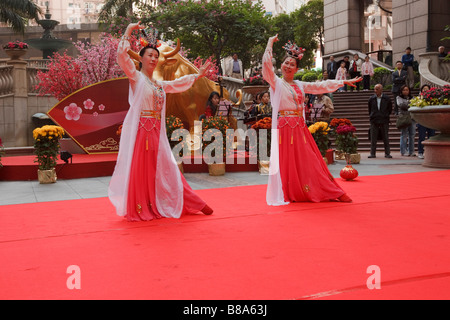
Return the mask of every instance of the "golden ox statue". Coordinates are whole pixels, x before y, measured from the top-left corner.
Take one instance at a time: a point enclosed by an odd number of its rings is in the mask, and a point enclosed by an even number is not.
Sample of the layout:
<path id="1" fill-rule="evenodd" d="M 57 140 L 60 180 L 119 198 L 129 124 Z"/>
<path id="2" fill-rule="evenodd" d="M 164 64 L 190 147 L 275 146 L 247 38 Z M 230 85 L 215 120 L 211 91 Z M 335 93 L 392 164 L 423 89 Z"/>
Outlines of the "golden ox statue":
<path id="1" fill-rule="evenodd" d="M 173 115 L 179 118 L 193 129 L 194 121 L 199 119 L 199 116 L 205 112 L 207 99 L 212 91 L 220 92 L 220 88 L 219 84 L 204 77 L 195 82 L 193 86 L 188 90 L 184 92 L 175 94 L 167 94 L 166 101 L 167 111 L 167 115 Z M 177 47 L 174 49 L 162 41 L 158 49 L 160 53 L 158 64 L 154 72 L 155 79 L 160 80 L 173 80 L 188 74 L 198 73 L 198 69 L 189 61 L 179 54 L 180 46 L 180 42 L 177 38 Z M 135 52 L 129 49 L 128 53 L 134 60 L 137 69 L 139 69 L 139 62 L 141 57 Z M 229 99 L 229 93 L 223 88 L 223 99 Z"/>

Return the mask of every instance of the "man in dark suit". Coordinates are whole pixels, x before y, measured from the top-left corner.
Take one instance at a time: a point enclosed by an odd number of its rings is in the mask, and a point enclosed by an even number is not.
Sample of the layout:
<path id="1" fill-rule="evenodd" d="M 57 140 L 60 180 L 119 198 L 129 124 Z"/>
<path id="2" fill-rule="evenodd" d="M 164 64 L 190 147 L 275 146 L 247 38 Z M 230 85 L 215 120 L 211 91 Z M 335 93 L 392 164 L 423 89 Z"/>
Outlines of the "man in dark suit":
<path id="1" fill-rule="evenodd" d="M 377 138 L 380 131 L 384 143 L 385 157 L 388 158 L 393 158 L 390 154 L 389 137 L 389 129 L 390 115 L 392 112 L 392 104 L 391 100 L 387 95 L 383 94 L 383 88 L 381 84 L 376 84 L 374 90 L 375 94 L 369 98 L 368 104 L 368 108 L 370 121 L 370 129 L 371 149 L 370 153 L 369 158 L 375 158 L 376 154 Z"/>
<path id="2" fill-rule="evenodd" d="M 330 60 L 327 64 L 327 69 L 328 79 L 335 79 L 336 75 L 336 72 L 338 68 L 337 62 L 335 61 L 334 56 L 330 56 Z"/>
<path id="3" fill-rule="evenodd" d="M 407 71 L 403 69 L 403 64 L 401 61 L 397 61 L 396 64 L 396 69 L 393 71 L 392 76 L 392 90 L 391 90 L 394 96 L 394 112 L 397 116 L 398 112 L 398 107 L 396 101 L 397 97 L 400 93 L 400 88 L 404 85 L 406 84 L 406 80 L 408 76 L 408 75 Z"/>

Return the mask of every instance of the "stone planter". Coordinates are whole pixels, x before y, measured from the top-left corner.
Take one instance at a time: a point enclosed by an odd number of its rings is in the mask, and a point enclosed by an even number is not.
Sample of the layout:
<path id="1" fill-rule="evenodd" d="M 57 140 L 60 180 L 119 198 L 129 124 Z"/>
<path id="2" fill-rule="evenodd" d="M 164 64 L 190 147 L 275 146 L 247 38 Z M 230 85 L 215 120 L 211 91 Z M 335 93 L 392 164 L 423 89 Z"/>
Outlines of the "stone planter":
<path id="1" fill-rule="evenodd" d="M 433 129 L 437 130 L 441 133 L 423 142 L 425 150 L 423 166 L 441 168 L 450 168 L 450 105 L 441 105 L 439 106 L 427 106 L 422 108 L 416 107 L 410 107 L 409 109 L 412 119 L 424 126 Z"/>
<path id="2" fill-rule="evenodd" d="M 214 163 L 208 165 L 209 175 L 212 176 L 221 176 L 225 174 L 225 168 L 226 164 L 224 163 Z"/>
<path id="3" fill-rule="evenodd" d="M 20 60 L 22 56 L 23 56 L 27 53 L 27 49 L 24 49 L 16 48 L 14 49 L 4 49 L 5 53 L 9 56 L 11 60 Z"/>
<path id="4" fill-rule="evenodd" d="M 249 86 L 246 86 L 242 87 L 242 90 L 246 93 L 252 95 L 253 99 L 255 97 L 257 93 L 261 93 L 260 92 L 269 90 L 269 86 L 267 85 L 253 85 Z"/>
<path id="5" fill-rule="evenodd" d="M 49 170 L 42 170 L 38 169 L 38 180 L 40 184 L 46 184 L 55 183 L 57 179 L 56 172 L 55 168 L 53 168 Z"/>

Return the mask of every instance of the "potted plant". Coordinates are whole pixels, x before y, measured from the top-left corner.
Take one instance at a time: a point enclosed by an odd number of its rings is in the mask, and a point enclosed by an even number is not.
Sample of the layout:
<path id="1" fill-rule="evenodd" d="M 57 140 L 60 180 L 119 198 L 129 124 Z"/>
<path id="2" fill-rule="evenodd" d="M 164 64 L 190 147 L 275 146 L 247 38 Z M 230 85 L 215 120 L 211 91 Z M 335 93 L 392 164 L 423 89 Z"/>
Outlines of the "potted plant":
<path id="1" fill-rule="evenodd" d="M 345 154 L 345 158 L 348 164 L 360 164 L 360 154 L 357 153 L 358 142 L 358 137 L 355 135 L 356 129 L 354 126 L 348 125 L 342 125 L 337 127 L 336 128 L 336 144 L 337 148 Z"/>
<path id="2" fill-rule="evenodd" d="M 19 41 L 15 41 L 13 42 L 9 42 L 3 46 L 3 48 L 10 58 L 12 60 L 17 60 L 21 58 L 22 56 L 26 54 L 28 48 L 28 44 L 24 42 Z"/>
<path id="3" fill-rule="evenodd" d="M 174 141 L 171 138 L 174 131 L 178 129 L 184 129 L 184 126 L 182 122 L 178 117 L 171 115 L 166 117 L 166 131 L 167 137 L 169 141 L 170 147 L 173 151 L 173 149 L 177 144 L 182 143 L 183 139 L 182 137 L 179 137 L 179 139 Z M 183 163 L 182 161 L 178 161 L 177 163 L 179 168 L 182 173 L 184 173 Z M 180 150 L 180 157 L 187 156 L 182 154 L 182 150 Z"/>
<path id="4" fill-rule="evenodd" d="M 56 182 L 56 173 L 55 169 L 57 162 L 57 158 L 60 147 L 59 142 L 65 132 L 61 127 L 53 125 L 46 125 L 40 128 L 36 128 L 33 132 L 34 141 L 34 146 L 36 157 L 35 162 L 38 162 L 38 179 L 41 184 Z"/>
<path id="5" fill-rule="evenodd" d="M 440 133 L 423 142 L 425 149 L 425 159 L 422 165 L 430 167 L 450 168 L 450 85 L 446 85 L 440 88 L 436 87 L 429 90 L 420 96 L 411 99 L 409 111 L 413 120 L 428 128 L 438 130 Z"/>
<path id="6" fill-rule="evenodd" d="M 328 165 L 328 161 L 326 157 L 327 152 L 329 144 L 329 138 L 328 134 L 330 130 L 330 128 L 327 122 L 324 122 L 320 121 L 322 122 L 317 122 L 309 126 L 308 128 L 314 139 L 321 154 L 324 159 L 324 160 Z"/>
<path id="7" fill-rule="evenodd" d="M 269 170 L 270 160 L 263 160 L 260 158 L 261 148 L 261 142 L 264 143 L 264 141 L 260 141 L 260 130 L 266 130 L 267 134 L 265 143 L 266 143 L 267 156 L 270 157 L 271 145 L 271 136 L 272 118 L 268 117 L 259 120 L 254 124 L 250 127 L 256 131 L 256 136 L 257 142 L 256 146 L 249 145 L 249 152 L 257 152 L 258 166 L 260 174 L 268 174 Z M 256 151 L 252 149 L 256 147 Z"/>
<path id="8" fill-rule="evenodd" d="M 205 157 L 205 149 L 211 144 L 215 142 L 221 135 L 222 141 L 221 147 L 223 152 L 221 161 L 218 162 L 208 163 L 209 174 L 213 176 L 224 175 L 225 173 L 225 163 L 223 160 L 226 154 L 226 139 L 227 129 L 229 128 L 229 124 L 226 117 L 219 116 L 215 116 L 202 120 L 202 132 L 203 140 L 202 145 L 203 157 Z M 209 150 L 212 157 L 216 157 L 215 153 L 216 149 L 215 147 L 213 150 Z M 210 141 L 205 141 L 205 137 L 209 140 L 211 137 Z"/>
<path id="9" fill-rule="evenodd" d="M 352 126 L 352 124 L 350 120 L 346 118 L 335 118 L 333 119 L 332 119 L 329 125 L 331 129 L 331 132 L 332 136 L 336 137 L 337 133 L 336 134 L 336 129 L 337 127 L 346 125 L 348 126 Z M 345 153 L 344 151 L 340 149 L 338 145 L 336 145 L 336 149 L 335 156 L 336 160 L 345 160 Z"/>

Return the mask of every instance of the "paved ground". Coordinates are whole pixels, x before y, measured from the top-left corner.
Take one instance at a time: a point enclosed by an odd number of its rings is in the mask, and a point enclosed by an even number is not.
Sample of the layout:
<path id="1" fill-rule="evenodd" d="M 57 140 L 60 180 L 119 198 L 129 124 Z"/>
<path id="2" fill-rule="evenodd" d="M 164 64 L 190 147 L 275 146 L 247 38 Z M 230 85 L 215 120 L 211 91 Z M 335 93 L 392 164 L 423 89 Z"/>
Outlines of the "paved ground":
<path id="1" fill-rule="evenodd" d="M 102 197 L 106 197 L 110 177 L 99 177 L 97 178 L 91 178 L 64 180 L 59 180 L 54 184 L 40 184 L 36 181 L 0 181 L 0 205 L 53 201 Z M 428 168 L 421 165 L 423 160 L 413 157 L 403 157 L 398 153 L 393 153 L 393 159 L 387 159 L 381 154 L 375 159 L 367 159 L 368 153 L 363 153 L 361 159 L 361 163 L 353 166 L 358 170 L 360 176 L 396 174 L 441 170 L 443 169 Z M 267 184 L 267 176 L 261 175 L 257 172 L 230 172 L 225 175 L 218 177 L 212 177 L 205 173 L 186 173 L 185 178 L 194 190 L 199 189 L 206 189 L 248 185 Z M 340 160 L 328 166 L 330 171 L 334 177 L 339 177 L 339 172 L 345 165 L 345 160 Z"/>

